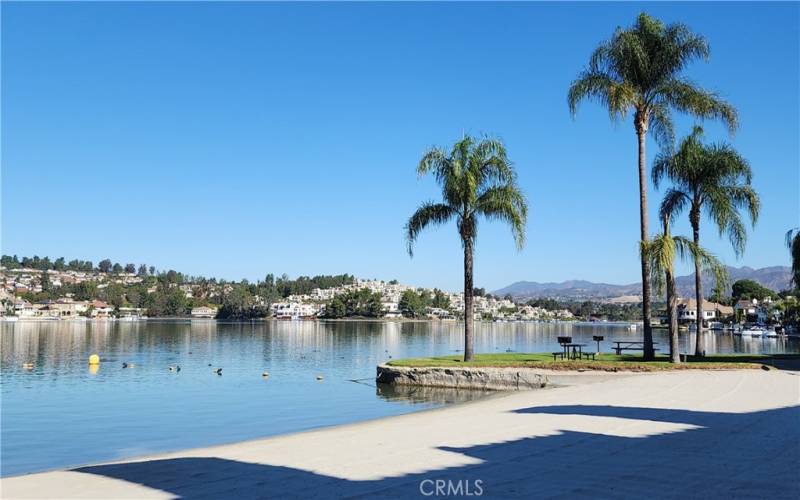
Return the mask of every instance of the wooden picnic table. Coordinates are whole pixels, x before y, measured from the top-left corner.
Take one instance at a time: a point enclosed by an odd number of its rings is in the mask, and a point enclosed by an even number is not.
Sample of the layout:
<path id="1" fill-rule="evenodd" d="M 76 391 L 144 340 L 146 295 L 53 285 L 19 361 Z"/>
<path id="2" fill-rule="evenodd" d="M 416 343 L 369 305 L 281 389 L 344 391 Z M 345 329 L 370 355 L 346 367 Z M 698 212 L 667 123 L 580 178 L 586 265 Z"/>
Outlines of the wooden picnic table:
<path id="1" fill-rule="evenodd" d="M 617 344 L 613 348 L 617 355 L 621 355 L 623 350 L 644 350 L 644 341 L 626 341 L 612 341 L 613 344 Z M 653 342 L 653 345 L 658 345 L 658 342 Z M 653 349 L 657 351 L 659 349 Z"/>

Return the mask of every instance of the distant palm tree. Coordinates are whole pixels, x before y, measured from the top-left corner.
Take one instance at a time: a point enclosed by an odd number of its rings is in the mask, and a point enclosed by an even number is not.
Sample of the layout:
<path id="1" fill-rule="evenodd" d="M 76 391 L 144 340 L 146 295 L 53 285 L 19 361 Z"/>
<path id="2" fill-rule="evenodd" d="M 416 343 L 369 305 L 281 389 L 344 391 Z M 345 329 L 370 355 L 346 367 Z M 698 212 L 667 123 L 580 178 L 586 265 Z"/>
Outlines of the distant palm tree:
<path id="1" fill-rule="evenodd" d="M 728 281 L 728 275 L 724 265 L 705 249 L 696 245 L 687 238 L 680 236 L 672 236 L 670 232 L 670 221 L 673 215 L 664 215 L 662 219 L 662 232 L 644 246 L 644 254 L 649 261 L 652 275 L 653 288 L 658 294 L 666 287 L 666 299 L 669 337 L 670 341 L 669 348 L 670 363 L 680 363 L 677 309 L 677 297 L 675 284 L 674 263 L 676 255 L 683 260 L 690 254 L 695 262 L 699 262 L 705 271 L 714 274 L 718 288 L 724 288 Z"/>
<path id="2" fill-rule="evenodd" d="M 728 144 L 706 145 L 702 143 L 703 130 L 696 126 L 691 134 L 683 139 L 675 154 L 659 154 L 654 162 L 652 175 L 654 184 L 658 186 L 665 177 L 674 185 L 667 191 L 661 205 L 661 215 L 678 213 L 689 207 L 689 219 L 693 232 L 693 243 L 699 247 L 701 217 L 703 209 L 707 210 L 709 215 L 721 234 L 727 236 L 737 256 L 743 254 L 747 236 L 746 228 L 739 210 L 746 209 L 753 226 L 758 218 L 760 203 L 758 196 L 751 186 L 752 172 L 748 162 Z M 702 342 L 703 332 L 701 263 L 695 258 L 695 286 L 697 306 L 696 355 L 705 356 Z"/>
<path id="3" fill-rule="evenodd" d="M 714 94 L 695 85 L 681 74 L 687 64 L 698 58 L 707 59 L 709 55 L 709 43 L 701 36 L 693 33 L 683 24 L 666 25 L 642 12 L 632 27 L 626 29 L 618 28 L 612 37 L 598 46 L 590 58 L 589 65 L 570 86 L 568 100 L 570 111 L 575 116 L 579 102 L 588 99 L 594 99 L 606 107 L 612 120 L 624 119 L 632 112 L 639 148 L 638 162 L 640 205 L 640 242 L 648 241 L 646 154 L 646 137 L 649 129 L 664 148 L 671 148 L 674 136 L 671 112 L 675 110 L 702 118 L 716 118 L 724 120 L 732 133 L 737 128 L 737 114 L 734 108 Z M 648 260 L 641 255 L 645 359 L 652 359 L 654 355 L 650 322 L 650 276 Z"/>
<path id="4" fill-rule="evenodd" d="M 788 231 L 786 234 L 786 245 L 790 250 L 792 258 L 792 281 L 795 287 L 800 288 L 800 227 Z"/>
<path id="5" fill-rule="evenodd" d="M 526 199 L 516 184 L 516 174 L 506 154 L 505 146 L 499 140 L 484 138 L 478 141 L 470 136 L 466 136 L 447 152 L 439 148 L 432 148 L 423 156 L 417 168 L 419 177 L 431 172 L 441 187 L 443 200 L 439 203 L 426 202 L 411 216 L 405 228 L 409 255 L 413 256 L 413 246 L 420 232 L 428 226 L 443 224 L 455 218 L 464 251 L 464 306 L 465 338 L 464 361 L 473 359 L 473 255 L 479 216 L 506 222 L 510 225 L 518 250 L 524 245 L 527 210 Z"/>

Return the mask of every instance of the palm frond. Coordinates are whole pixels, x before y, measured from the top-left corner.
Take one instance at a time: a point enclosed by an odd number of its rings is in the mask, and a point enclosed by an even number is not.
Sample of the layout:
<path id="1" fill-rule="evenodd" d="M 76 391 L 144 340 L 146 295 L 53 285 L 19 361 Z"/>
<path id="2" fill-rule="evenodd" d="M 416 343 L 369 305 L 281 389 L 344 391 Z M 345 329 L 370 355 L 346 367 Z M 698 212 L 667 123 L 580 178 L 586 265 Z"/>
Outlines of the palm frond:
<path id="1" fill-rule="evenodd" d="M 673 78 L 663 83 L 657 92 L 659 96 L 663 96 L 664 101 L 680 111 L 704 119 L 719 119 L 726 123 L 730 134 L 734 133 L 738 127 L 738 114 L 735 108 L 715 93 L 702 89 L 687 79 Z"/>
<path id="2" fill-rule="evenodd" d="M 721 289 L 726 288 L 729 282 L 729 275 L 725 266 L 715 255 L 701 246 L 697 245 L 692 241 L 687 238 L 680 236 L 674 237 L 678 255 L 683 259 L 687 256 L 691 256 L 692 260 L 697 261 L 700 265 L 701 271 L 714 276 L 716 288 Z"/>
<path id="3" fill-rule="evenodd" d="M 528 208 L 526 199 L 516 186 L 509 184 L 498 186 L 494 186 L 481 193 L 477 199 L 475 212 L 483 215 L 489 219 L 505 221 L 510 225 L 516 245 L 520 249 L 524 246 L 525 238 L 525 228 L 527 221 Z"/>
<path id="4" fill-rule="evenodd" d="M 659 214 L 661 219 L 665 219 L 672 220 L 685 210 L 690 203 L 690 197 L 684 192 L 675 188 L 671 188 L 666 192 L 659 209 Z"/>
<path id="5" fill-rule="evenodd" d="M 664 152 L 668 154 L 672 152 L 674 148 L 675 135 L 674 130 L 674 126 L 670 110 L 668 106 L 661 104 L 657 104 L 650 107 L 650 128 L 654 137 Z"/>
<path id="6" fill-rule="evenodd" d="M 409 255 L 413 257 L 413 246 L 420 232 L 427 227 L 433 225 L 440 225 L 445 223 L 451 219 L 456 213 L 452 206 L 439 203 L 427 202 L 422 204 L 410 218 L 405 227 L 407 250 Z"/>
<path id="7" fill-rule="evenodd" d="M 608 110 L 609 116 L 612 120 L 624 119 L 635 100 L 635 90 L 632 86 L 619 81 L 607 73 L 596 71 L 588 70 L 581 73 L 576 80 L 572 82 L 568 94 L 568 103 L 570 111 L 573 117 L 577 114 L 578 104 L 584 100 L 596 100 Z"/>

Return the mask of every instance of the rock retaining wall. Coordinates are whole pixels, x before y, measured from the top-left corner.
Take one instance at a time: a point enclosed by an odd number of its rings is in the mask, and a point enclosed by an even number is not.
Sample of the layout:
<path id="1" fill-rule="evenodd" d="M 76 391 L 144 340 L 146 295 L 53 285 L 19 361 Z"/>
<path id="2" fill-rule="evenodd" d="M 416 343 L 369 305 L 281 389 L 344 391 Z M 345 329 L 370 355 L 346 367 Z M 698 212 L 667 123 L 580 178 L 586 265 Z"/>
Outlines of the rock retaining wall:
<path id="1" fill-rule="evenodd" d="M 400 367 L 385 365 L 378 365 L 376 382 L 397 385 L 456 388 L 461 389 L 498 390 L 523 390 L 543 388 L 547 385 L 548 379 L 546 375 L 533 369 L 528 368 L 436 367 Z"/>

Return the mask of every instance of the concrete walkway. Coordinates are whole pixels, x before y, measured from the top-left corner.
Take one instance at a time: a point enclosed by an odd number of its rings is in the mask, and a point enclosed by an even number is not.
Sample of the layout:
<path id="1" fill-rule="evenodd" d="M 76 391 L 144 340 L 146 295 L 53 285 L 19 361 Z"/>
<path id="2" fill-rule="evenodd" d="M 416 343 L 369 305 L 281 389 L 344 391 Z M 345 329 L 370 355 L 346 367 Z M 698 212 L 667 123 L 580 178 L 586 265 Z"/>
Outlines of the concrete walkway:
<path id="1" fill-rule="evenodd" d="M 800 498 L 800 376 L 798 372 L 751 370 L 646 374 L 549 390 L 518 392 L 443 409 L 255 441 L 141 458 L 131 461 L 2 479 L 2 498 L 347 498 L 425 498 L 427 493 L 464 494 L 494 498 Z"/>

